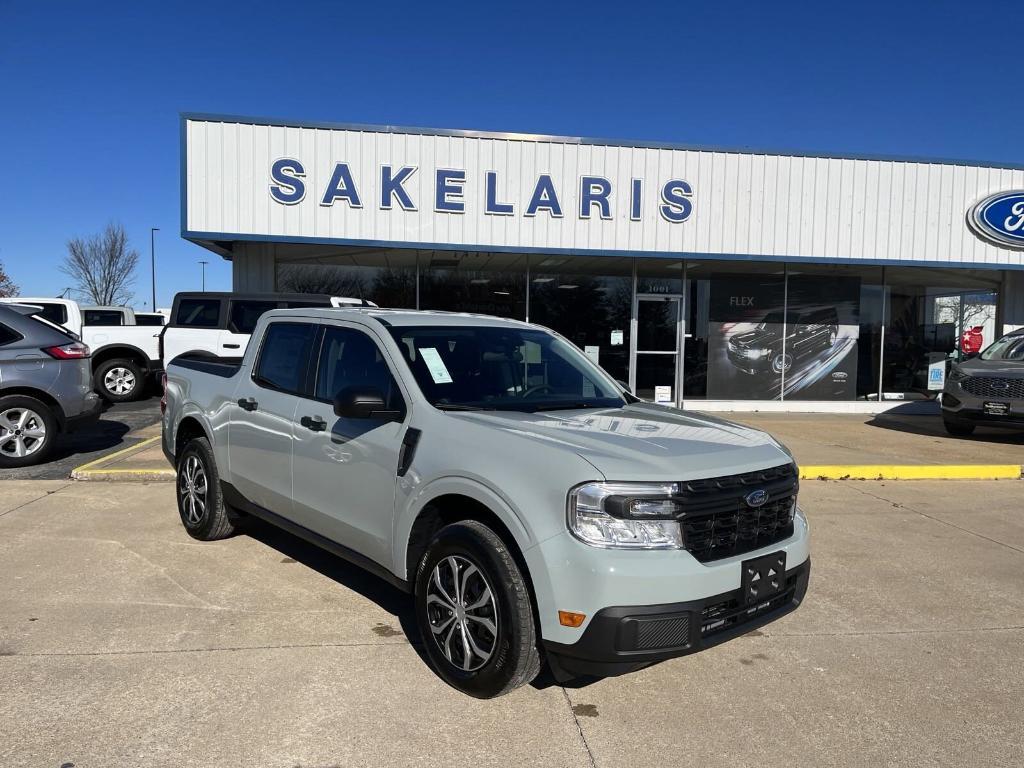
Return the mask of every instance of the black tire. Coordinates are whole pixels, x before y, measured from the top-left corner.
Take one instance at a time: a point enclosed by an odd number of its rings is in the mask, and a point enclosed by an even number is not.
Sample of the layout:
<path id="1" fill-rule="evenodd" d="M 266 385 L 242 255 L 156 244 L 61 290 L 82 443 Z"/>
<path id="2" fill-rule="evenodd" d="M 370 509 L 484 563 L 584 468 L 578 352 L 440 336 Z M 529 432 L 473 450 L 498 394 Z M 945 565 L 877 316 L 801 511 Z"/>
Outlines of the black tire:
<path id="1" fill-rule="evenodd" d="M 177 477 L 175 483 L 177 504 L 182 523 L 189 535 L 201 541 L 214 541 L 234 535 L 235 527 L 233 517 L 225 503 L 211 446 L 204 436 L 189 441 L 179 453 L 176 463 Z M 193 494 L 188 493 L 191 487 Z"/>
<path id="2" fill-rule="evenodd" d="M 976 425 L 963 423 L 954 421 L 944 418 L 943 420 L 945 429 L 950 436 L 961 437 L 968 437 L 972 435 L 976 429 Z"/>
<path id="3" fill-rule="evenodd" d="M 475 698 L 491 698 L 503 695 L 533 680 L 541 667 L 531 595 L 523 574 L 502 539 L 484 524 L 468 520 L 446 526 L 435 535 L 418 566 L 415 583 L 416 616 L 426 653 L 436 673 L 451 686 Z M 450 594 L 454 583 L 451 577 L 453 560 L 462 584 L 463 619 L 445 606 L 433 581 L 435 567 Z M 471 651 L 468 664 L 463 649 L 467 647 L 463 631 L 468 631 L 474 647 L 489 652 L 486 660 Z M 473 605 L 484 599 L 481 584 L 491 591 L 492 601 L 474 610 Z M 492 633 L 484 623 L 490 618 L 496 631 Z M 451 640 L 447 654 L 442 648 L 447 640 Z"/>
<path id="4" fill-rule="evenodd" d="M 42 463 L 54 448 L 59 429 L 58 421 L 50 406 L 33 397 L 22 395 L 0 396 L 0 468 L 18 468 Z"/>
<path id="5" fill-rule="evenodd" d="M 95 369 L 93 379 L 95 390 L 107 401 L 113 403 L 131 402 L 139 399 L 145 394 L 145 375 L 142 368 L 134 361 L 129 359 L 112 359 L 103 362 Z"/>

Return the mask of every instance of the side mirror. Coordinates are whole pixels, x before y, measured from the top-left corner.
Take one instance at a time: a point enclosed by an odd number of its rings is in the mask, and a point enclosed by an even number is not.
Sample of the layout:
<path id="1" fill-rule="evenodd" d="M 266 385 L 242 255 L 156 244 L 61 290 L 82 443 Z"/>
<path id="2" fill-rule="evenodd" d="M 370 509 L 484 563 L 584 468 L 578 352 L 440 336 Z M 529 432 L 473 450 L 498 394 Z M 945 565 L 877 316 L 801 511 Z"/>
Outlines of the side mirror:
<path id="1" fill-rule="evenodd" d="M 624 381 L 616 379 L 616 383 L 619 384 L 624 391 L 629 394 L 632 394 L 628 383 Z"/>
<path id="2" fill-rule="evenodd" d="M 400 411 L 388 409 L 384 396 L 379 390 L 372 388 L 349 387 L 338 392 L 334 400 L 334 414 L 341 418 L 395 420 L 401 416 Z"/>

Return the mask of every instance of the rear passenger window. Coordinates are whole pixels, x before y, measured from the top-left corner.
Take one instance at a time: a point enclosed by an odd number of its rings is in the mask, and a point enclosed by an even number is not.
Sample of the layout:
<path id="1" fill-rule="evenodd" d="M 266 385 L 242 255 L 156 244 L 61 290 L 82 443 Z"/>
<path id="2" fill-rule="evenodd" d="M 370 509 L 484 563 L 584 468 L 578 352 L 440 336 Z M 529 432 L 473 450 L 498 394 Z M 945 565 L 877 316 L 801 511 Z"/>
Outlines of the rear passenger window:
<path id="1" fill-rule="evenodd" d="M 319 356 L 315 396 L 320 401 L 331 402 L 342 389 L 352 387 L 378 390 L 384 397 L 385 402 L 391 410 L 404 411 L 404 401 L 380 349 L 374 340 L 365 333 L 353 329 L 334 326 L 326 326 Z"/>
<path id="2" fill-rule="evenodd" d="M 216 298 L 198 299 L 182 299 L 179 303 L 175 319 L 175 325 L 190 327 L 215 328 L 219 325 L 220 307 L 221 301 Z"/>
<path id="3" fill-rule="evenodd" d="M 239 300 L 230 302 L 228 329 L 233 333 L 248 334 L 252 333 L 260 317 L 267 311 L 278 308 L 278 301 Z"/>
<path id="4" fill-rule="evenodd" d="M 22 337 L 19 333 L 8 327 L 0 323 L 0 346 L 8 344 L 21 339 Z"/>
<path id="5" fill-rule="evenodd" d="M 259 355 L 254 377 L 258 385 L 294 394 L 303 394 L 312 344 L 316 328 L 313 324 L 277 322 L 270 324 L 267 328 Z"/>

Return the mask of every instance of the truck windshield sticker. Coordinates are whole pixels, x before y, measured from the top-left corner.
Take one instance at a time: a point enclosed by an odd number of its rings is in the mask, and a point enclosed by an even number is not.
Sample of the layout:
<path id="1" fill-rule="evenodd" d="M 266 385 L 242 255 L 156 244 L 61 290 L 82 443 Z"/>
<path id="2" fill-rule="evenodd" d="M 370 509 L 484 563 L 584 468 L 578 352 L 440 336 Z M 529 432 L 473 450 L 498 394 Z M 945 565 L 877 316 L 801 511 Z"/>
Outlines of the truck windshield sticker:
<path id="1" fill-rule="evenodd" d="M 434 383 L 438 384 L 449 383 L 453 382 L 449 372 L 436 349 L 431 347 L 426 347 L 419 350 L 423 360 L 426 364 Z"/>

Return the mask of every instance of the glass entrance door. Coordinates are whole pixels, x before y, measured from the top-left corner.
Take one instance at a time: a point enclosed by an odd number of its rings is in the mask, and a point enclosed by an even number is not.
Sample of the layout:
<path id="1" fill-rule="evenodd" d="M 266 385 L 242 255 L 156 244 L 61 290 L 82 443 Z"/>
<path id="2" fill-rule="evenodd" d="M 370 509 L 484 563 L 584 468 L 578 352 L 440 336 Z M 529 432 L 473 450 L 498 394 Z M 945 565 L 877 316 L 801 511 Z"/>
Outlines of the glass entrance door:
<path id="1" fill-rule="evenodd" d="M 650 295 L 637 294 L 634 306 L 633 363 L 630 367 L 631 389 L 639 397 L 645 400 L 678 406 L 682 400 L 679 386 L 682 338 L 682 302 L 680 296 Z"/>

